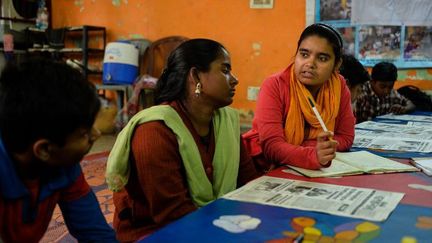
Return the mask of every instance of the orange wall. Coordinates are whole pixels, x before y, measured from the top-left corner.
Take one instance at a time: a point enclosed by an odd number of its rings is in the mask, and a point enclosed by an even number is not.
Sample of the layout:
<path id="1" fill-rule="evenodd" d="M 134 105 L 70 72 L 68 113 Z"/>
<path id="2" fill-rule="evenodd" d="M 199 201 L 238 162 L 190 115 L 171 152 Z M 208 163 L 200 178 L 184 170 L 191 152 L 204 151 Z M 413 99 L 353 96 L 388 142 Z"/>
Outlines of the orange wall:
<path id="1" fill-rule="evenodd" d="M 245 110 L 254 110 L 255 102 L 247 101 L 247 86 L 259 86 L 265 77 L 284 68 L 291 60 L 294 53 L 298 36 L 305 26 L 305 1 L 291 0 L 276 0 L 273 9 L 249 9 L 249 0 L 112 0 L 52 0 L 52 23 L 54 28 L 64 26 L 85 25 L 95 25 L 107 27 L 109 41 L 127 38 L 145 38 L 152 41 L 170 35 L 181 35 L 191 38 L 202 37 L 214 39 L 225 45 L 231 54 L 233 71 L 238 77 L 240 82 L 233 106 Z"/>
<path id="2" fill-rule="evenodd" d="M 291 61 L 294 54 L 298 37 L 305 26 L 305 1 L 295 0 L 275 0 L 274 9 L 249 9 L 249 0 L 72 0 L 52 0 L 52 21 L 53 27 L 57 27 L 81 25 L 95 25 L 107 27 L 108 35 L 108 41 L 131 38 L 145 38 L 153 41 L 169 35 L 181 35 L 191 38 L 202 37 L 214 39 L 225 45 L 231 54 L 233 70 L 240 80 L 233 106 L 242 110 L 251 117 L 255 108 L 255 102 L 247 100 L 247 86 L 259 86 L 265 77 L 282 69 Z M 406 69 L 399 71 L 397 87 L 407 84 L 414 84 L 424 89 L 432 90 L 432 69 Z"/>

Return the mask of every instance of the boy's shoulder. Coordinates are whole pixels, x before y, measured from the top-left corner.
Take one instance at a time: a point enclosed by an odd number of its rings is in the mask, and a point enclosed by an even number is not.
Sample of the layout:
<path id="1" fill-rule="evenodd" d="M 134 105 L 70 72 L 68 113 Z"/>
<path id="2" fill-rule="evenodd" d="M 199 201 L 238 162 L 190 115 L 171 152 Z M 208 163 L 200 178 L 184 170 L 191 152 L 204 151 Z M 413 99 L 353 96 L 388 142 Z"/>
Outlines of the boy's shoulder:
<path id="1" fill-rule="evenodd" d="M 360 91 L 356 99 L 368 99 L 372 98 L 375 94 L 372 89 L 369 82 L 365 82 L 367 83 L 362 84 L 360 90 Z"/>
<path id="2" fill-rule="evenodd" d="M 54 191 L 59 190 L 66 188 L 75 183 L 82 173 L 81 167 L 78 163 L 69 167 L 66 167 L 46 172 L 41 180 L 45 181 L 44 185 L 39 189 L 41 193 L 47 196 L 51 195 Z M 23 197 L 28 194 L 26 187 L 21 179 L 17 176 L 16 172 L 12 169 L 8 169 L 4 170 L 4 167 L 0 174 L 7 174 L 9 175 L 2 178 L 9 178 L 6 180 L 0 179 L 0 186 L 1 184 L 0 192 L 1 196 L 5 198 L 14 199 Z"/>

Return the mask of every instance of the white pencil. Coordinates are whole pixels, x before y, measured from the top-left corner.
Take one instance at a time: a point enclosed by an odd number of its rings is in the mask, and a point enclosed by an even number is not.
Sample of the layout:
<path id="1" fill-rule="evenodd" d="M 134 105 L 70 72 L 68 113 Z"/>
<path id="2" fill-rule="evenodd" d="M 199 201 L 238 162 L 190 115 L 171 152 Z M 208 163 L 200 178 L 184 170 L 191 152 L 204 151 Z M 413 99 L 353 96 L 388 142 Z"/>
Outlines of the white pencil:
<path id="1" fill-rule="evenodd" d="M 322 128 L 325 132 L 328 132 L 328 130 L 317 109 L 310 97 L 308 97 L 308 99 L 312 107 L 312 109 L 320 124 Z"/>

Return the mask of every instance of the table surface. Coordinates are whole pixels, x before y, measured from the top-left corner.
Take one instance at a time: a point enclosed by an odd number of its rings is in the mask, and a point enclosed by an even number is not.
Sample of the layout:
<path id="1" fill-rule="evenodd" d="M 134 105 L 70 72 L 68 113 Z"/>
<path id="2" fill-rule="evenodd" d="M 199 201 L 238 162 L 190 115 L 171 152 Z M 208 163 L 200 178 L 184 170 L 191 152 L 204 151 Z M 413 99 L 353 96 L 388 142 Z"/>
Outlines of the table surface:
<path id="1" fill-rule="evenodd" d="M 420 172 L 408 173 L 399 173 L 372 175 L 362 175 L 332 178 L 308 178 L 290 173 L 284 172 L 285 168 L 281 168 L 269 173 L 269 176 L 341 185 L 369 188 L 405 193 L 405 196 L 386 221 L 382 222 L 376 222 L 309 211 L 299 210 L 223 199 L 219 199 L 208 205 L 170 224 L 141 241 L 144 242 L 201 242 L 291 242 L 299 230 L 298 222 L 313 222 L 314 234 L 304 235 L 305 239 L 313 239 L 317 242 L 330 242 L 341 237 L 353 237 L 362 242 L 403 242 L 403 239 L 414 239 L 418 242 L 431 242 L 432 236 L 432 192 L 422 189 L 416 189 L 409 186 L 411 184 L 416 184 L 432 186 L 432 178 Z M 257 228 L 240 233 L 231 233 L 213 225 L 213 221 L 224 215 L 247 215 L 262 220 Z"/>
<path id="2" fill-rule="evenodd" d="M 269 176 L 331 184 L 368 188 L 404 193 L 404 197 L 385 222 L 376 222 L 315 212 L 251 203 L 223 199 L 219 199 L 200 209 L 168 225 L 142 240 L 142 242 L 215 242 L 268 242 L 272 243 L 287 242 L 293 242 L 295 237 L 301 232 L 310 232 L 304 234 L 304 241 L 311 242 L 411 242 L 432 242 L 432 178 L 420 172 L 380 174 L 376 175 L 362 175 L 328 178 L 309 178 L 296 174 L 287 172 L 287 168 L 282 167 L 267 174 Z M 262 220 L 257 228 L 240 233 L 232 233 L 213 225 L 213 221 L 224 215 L 246 215 Z M 414 115 L 432 115 L 430 112 L 426 113 L 418 112 Z M 408 159 L 396 159 L 407 164 Z M 348 241 L 334 241 L 338 239 L 352 239 Z M 414 185 L 420 185 L 427 188 L 419 189 Z M 397 154 L 393 157 L 408 158 Z M 385 157 L 392 157 L 392 154 L 384 154 Z M 307 231 L 305 226 L 310 226 Z"/>

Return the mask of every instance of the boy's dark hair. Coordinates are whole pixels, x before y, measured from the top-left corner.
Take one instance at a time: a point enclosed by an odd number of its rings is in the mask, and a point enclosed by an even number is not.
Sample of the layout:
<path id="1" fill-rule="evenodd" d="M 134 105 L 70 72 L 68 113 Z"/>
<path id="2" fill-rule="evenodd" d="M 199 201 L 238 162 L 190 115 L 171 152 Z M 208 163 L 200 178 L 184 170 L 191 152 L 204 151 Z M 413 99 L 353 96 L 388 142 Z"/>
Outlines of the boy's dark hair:
<path id="1" fill-rule="evenodd" d="M 52 61 L 48 59 L 33 58 L 18 65 L 12 64 L 7 64 L 0 77 L 0 134 L 8 150 L 15 152 L 21 152 L 38 139 L 45 138 L 63 147 L 66 137 L 79 128 L 91 128 L 100 107 L 100 102 L 94 85 L 86 80 L 80 72 L 63 63 Z"/>
<path id="2" fill-rule="evenodd" d="M 411 85 L 407 85 L 402 87 L 401 87 L 396 91 L 399 93 L 403 96 L 412 101 L 416 107 L 416 110 L 421 111 L 432 111 L 432 98 L 424 92 L 419 89 L 418 87 Z"/>
<path id="3" fill-rule="evenodd" d="M 354 86 L 362 84 L 370 80 L 370 76 L 366 69 L 364 67 L 353 55 L 343 54 L 342 57 L 342 64 L 339 70 L 341 75 L 345 78 L 349 87 L 354 87 Z"/>
<path id="4" fill-rule="evenodd" d="M 372 68 L 372 74 L 371 76 L 372 80 L 376 81 L 391 82 L 395 82 L 397 79 L 397 69 L 395 65 L 391 63 L 387 62 L 381 62 L 377 64 Z"/>
<path id="5" fill-rule="evenodd" d="M 159 104 L 166 101 L 171 101 L 179 99 L 184 99 L 186 95 L 186 83 L 189 70 L 194 67 L 199 71 L 206 72 L 210 70 L 210 64 L 222 55 L 224 49 L 226 50 L 223 45 L 213 40 L 207 39 L 192 39 L 182 43 L 170 54 L 165 68 L 157 83 L 155 94 L 155 104 Z"/>

